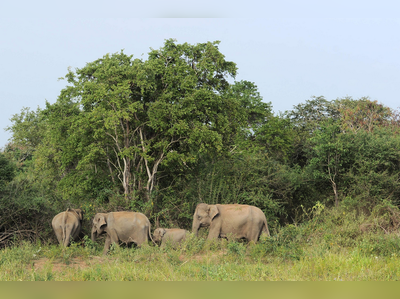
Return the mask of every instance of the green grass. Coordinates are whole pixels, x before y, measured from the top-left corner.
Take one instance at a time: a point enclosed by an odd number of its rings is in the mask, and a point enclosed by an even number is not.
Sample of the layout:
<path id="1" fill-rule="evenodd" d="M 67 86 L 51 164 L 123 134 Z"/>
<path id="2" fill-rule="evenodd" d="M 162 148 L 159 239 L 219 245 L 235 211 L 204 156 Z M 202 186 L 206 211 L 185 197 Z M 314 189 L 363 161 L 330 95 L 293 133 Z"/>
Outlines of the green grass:
<path id="1" fill-rule="evenodd" d="M 208 241 L 205 238 L 207 232 L 203 231 L 199 239 L 192 235 L 178 247 L 174 248 L 168 244 L 164 249 L 149 244 L 140 248 L 121 246 L 113 246 L 107 257 L 102 255 L 103 242 L 93 243 L 87 238 L 80 244 L 74 243 L 69 247 L 64 249 L 57 245 L 32 244 L 27 242 L 20 242 L 11 247 L 0 250 L 0 281 L 45 281 L 49 280 L 64 281 L 228 281 L 353 281 L 371 280 L 387 281 L 400 279 L 400 239 L 396 230 L 389 230 L 393 219 L 384 213 L 368 217 L 349 212 L 342 209 L 335 209 L 315 214 L 301 225 L 288 225 L 272 231 L 271 237 L 262 236 L 258 244 L 224 240 Z M 365 222 L 369 229 L 365 231 Z"/>
<path id="2" fill-rule="evenodd" d="M 133 281 L 137 280 L 150 281 L 232 281 L 237 280 L 244 281 L 310 281 L 321 280 L 325 281 L 356 280 L 398 280 L 400 276 L 400 258 L 396 256 L 385 257 L 375 256 L 367 256 L 358 250 L 337 252 L 327 251 L 323 254 L 318 256 L 309 252 L 299 259 L 285 259 L 281 257 L 258 256 L 254 257 L 251 249 L 247 248 L 245 254 L 232 252 L 228 248 L 225 252 L 208 250 L 196 255 L 184 255 L 178 250 L 165 251 L 150 246 L 138 249 L 117 248 L 107 257 L 89 256 L 81 259 L 76 249 L 66 250 L 77 256 L 66 261 L 63 254 L 56 256 L 53 251 L 59 251 L 50 245 L 48 251 L 53 258 L 48 258 L 45 253 L 33 257 L 33 252 L 37 251 L 38 247 L 26 244 L 23 247 L 1 251 L 0 281 L 45 281 L 49 280 L 62 281 Z M 22 263 L 17 256 L 25 256 Z M 34 266 L 41 262 L 40 269 Z"/>

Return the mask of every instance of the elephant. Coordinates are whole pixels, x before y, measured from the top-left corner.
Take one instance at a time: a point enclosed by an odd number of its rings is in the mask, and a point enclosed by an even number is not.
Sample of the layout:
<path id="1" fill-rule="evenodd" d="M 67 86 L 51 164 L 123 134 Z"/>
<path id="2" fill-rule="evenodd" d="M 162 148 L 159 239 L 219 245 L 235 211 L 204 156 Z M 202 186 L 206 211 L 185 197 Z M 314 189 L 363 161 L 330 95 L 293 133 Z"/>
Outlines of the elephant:
<path id="1" fill-rule="evenodd" d="M 263 232 L 270 236 L 265 214 L 257 207 L 248 205 L 232 204 L 220 204 L 210 205 L 203 203 L 197 205 L 193 218 L 192 232 L 197 236 L 200 227 L 210 227 L 207 239 L 227 238 L 231 236 L 238 239 L 243 238 L 250 242 L 251 241 L 257 242 L 262 232 Z"/>
<path id="2" fill-rule="evenodd" d="M 52 226 L 55 233 L 58 241 L 62 246 L 67 247 L 70 243 L 71 240 L 76 240 L 81 230 L 82 226 L 83 216 L 84 212 L 80 209 L 74 209 L 68 208 L 65 212 L 61 212 L 54 217 L 52 221 Z"/>
<path id="3" fill-rule="evenodd" d="M 161 247 L 165 246 L 167 242 L 171 242 L 174 245 L 184 240 L 189 232 L 190 231 L 188 231 L 184 229 L 174 228 L 170 229 L 162 228 L 158 228 L 154 231 L 153 236 L 153 240 L 156 242 L 161 242 Z"/>
<path id="4" fill-rule="evenodd" d="M 151 225 L 147 217 L 143 214 L 138 212 L 120 211 L 121 212 L 98 213 L 94 216 L 91 237 L 92 241 L 95 242 L 97 236 L 106 233 L 107 235 L 103 252 L 104 255 L 108 253 L 111 243 L 118 244 L 118 241 L 128 244 L 129 243 L 134 243 L 140 247 L 142 243 L 146 242 L 150 239 L 154 243 L 150 233 Z"/>

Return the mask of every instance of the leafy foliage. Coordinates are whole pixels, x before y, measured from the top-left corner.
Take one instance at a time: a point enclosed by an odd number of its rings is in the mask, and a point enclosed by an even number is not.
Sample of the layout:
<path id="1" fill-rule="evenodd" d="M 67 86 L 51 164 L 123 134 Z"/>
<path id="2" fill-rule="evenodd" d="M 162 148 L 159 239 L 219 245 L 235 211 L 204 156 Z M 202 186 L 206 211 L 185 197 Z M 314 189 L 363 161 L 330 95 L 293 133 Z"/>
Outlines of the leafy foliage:
<path id="1" fill-rule="evenodd" d="M 4 155 L 5 154 L 0 153 L 0 194 L 5 189 L 7 184 L 14 178 L 15 174 L 15 167 L 10 160 L 7 159 Z"/>

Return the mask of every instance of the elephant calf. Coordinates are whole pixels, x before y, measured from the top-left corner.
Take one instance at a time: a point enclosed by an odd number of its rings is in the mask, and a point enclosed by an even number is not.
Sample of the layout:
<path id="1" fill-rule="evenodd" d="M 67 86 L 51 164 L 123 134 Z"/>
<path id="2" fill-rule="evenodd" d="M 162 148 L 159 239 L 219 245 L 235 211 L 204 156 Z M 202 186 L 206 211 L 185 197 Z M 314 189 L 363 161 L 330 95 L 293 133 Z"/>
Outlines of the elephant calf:
<path id="1" fill-rule="evenodd" d="M 57 238 L 58 242 L 65 247 L 69 245 L 71 240 L 75 240 L 78 237 L 81 230 L 84 212 L 80 209 L 72 209 L 68 208 L 65 212 L 61 212 L 54 217 L 52 221 L 52 226 Z"/>
<path id="2" fill-rule="evenodd" d="M 174 228 L 170 229 L 162 228 L 157 228 L 154 232 L 153 236 L 153 240 L 156 242 L 161 242 L 161 247 L 164 247 L 167 242 L 170 242 L 175 245 L 180 242 L 184 240 L 189 232 L 188 231 L 184 229 Z"/>
<path id="3" fill-rule="evenodd" d="M 125 243 L 135 243 L 138 247 L 149 239 L 154 242 L 150 233 L 151 226 L 149 220 L 144 214 L 136 212 L 122 212 L 98 213 L 94 216 L 91 237 L 94 243 L 97 236 L 106 233 L 107 235 L 103 252 L 106 255 L 112 242 L 118 244 L 118 240 Z"/>

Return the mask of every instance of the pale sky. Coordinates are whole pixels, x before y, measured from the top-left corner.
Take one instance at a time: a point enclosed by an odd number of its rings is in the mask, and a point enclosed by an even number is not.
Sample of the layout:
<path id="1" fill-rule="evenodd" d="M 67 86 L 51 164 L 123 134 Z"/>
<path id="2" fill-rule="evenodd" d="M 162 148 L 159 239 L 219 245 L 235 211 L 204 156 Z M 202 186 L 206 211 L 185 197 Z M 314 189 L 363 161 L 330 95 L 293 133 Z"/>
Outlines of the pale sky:
<path id="1" fill-rule="evenodd" d="M 38 106 L 44 109 L 46 100 L 53 104 L 66 82 L 57 80 L 67 73 L 68 67 L 80 68 L 108 53 L 123 52 L 146 59 L 150 48 L 158 49 L 163 46 L 165 39 L 174 38 L 179 43 L 187 42 L 192 44 L 220 40 L 219 48 L 227 60 L 235 62 L 238 68 L 237 80 L 248 80 L 256 84 L 265 102 L 271 102 L 274 112 L 290 110 L 293 106 L 304 102 L 314 96 L 323 96 L 328 100 L 349 96 L 355 99 L 366 96 L 392 108 L 398 108 L 400 104 L 400 19 L 389 13 L 385 19 L 381 6 L 376 9 L 371 5 L 353 6 L 346 10 L 343 18 L 332 18 L 332 13 L 341 10 L 337 7 L 330 6 L 331 12 L 325 19 L 320 13 L 315 19 L 308 9 L 301 18 L 297 17 L 297 7 L 283 18 L 284 5 L 279 9 L 280 15 L 273 15 L 267 1 L 261 9 L 251 13 L 237 6 L 229 11 L 221 3 L 214 11 L 204 7 L 193 11 L 184 6 L 184 1 L 174 1 L 182 4 L 181 10 L 154 8 L 150 13 L 147 9 L 140 18 L 131 18 L 126 15 L 138 16 L 138 11 L 129 1 L 107 2 L 98 1 L 93 13 L 84 13 L 73 6 L 66 7 L 54 5 L 46 10 L 40 10 L 32 4 L 21 6 L 16 15 L 16 6 L 9 8 L 0 3 L 0 148 L 6 144 L 11 135 L 2 129 L 11 124 L 10 119 L 13 114 L 19 113 L 24 106 L 35 110 Z M 114 12 L 107 14 L 109 3 L 120 3 L 121 17 Z M 201 3 L 211 5 L 212 0 Z M 89 6 L 82 5 L 89 12 Z M 323 12 L 325 7 L 317 7 Z M 146 6 L 156 5 L 157 1 Z M 7 9 L 13 13 L 7 14 Z"/>

